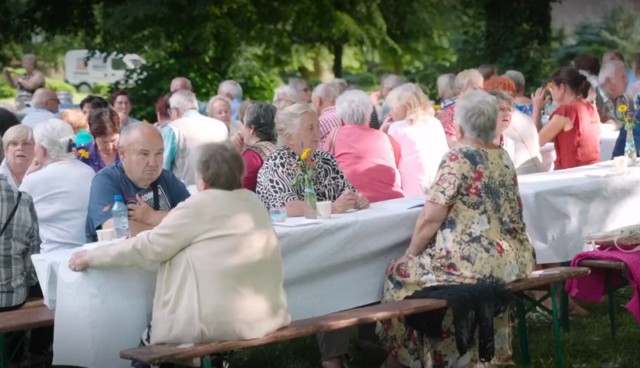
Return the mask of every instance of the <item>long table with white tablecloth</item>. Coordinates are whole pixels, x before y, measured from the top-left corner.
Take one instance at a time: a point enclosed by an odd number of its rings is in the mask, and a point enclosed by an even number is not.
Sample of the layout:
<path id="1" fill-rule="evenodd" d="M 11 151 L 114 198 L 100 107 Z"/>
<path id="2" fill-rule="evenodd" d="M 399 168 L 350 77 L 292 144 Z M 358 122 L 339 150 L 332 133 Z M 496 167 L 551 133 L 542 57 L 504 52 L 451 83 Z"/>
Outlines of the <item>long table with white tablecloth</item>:
<path id="1" fill-rule="evenodd" d="M 414 206 L 423 203 L 423 197 L 413 197 L 372 204 L 370 209 L 334 216 L 330 219 L 296 226 L 275 226 L 283 256 L 285 272 L 285 286 L 292 318 L 298 319 L 321 315 L 378 301 L 381 296 L 385 269 L 389 260 L 402 254 L 409 242 L 420 208 Z M 56 307 L 54 341 L 54 364 L 93 367 L 129 367 L 129 362 L 119 359 L 118 354 L 120 350 L 137 346 L 142 332 L 150 319 L 153 293 L 155 289 L 155 272 L 131 268 L 109 269 L 91 269 L 81 273 L 72 272 L 67 266 L 71 251 L 35 255 L 32 257 L 45 295 L 45 303 L 51 308 Z M 301 219 L 289 219 L 289 224 L 294 224 Z"/>
<path id="2" fill-rule="evenodd" d="M 640 223 L 640 218 L 636 210 L 640 209 L 640 167 L 631 167 L 623 171 L 614 170 L 612 160 L 588 166 L 552 172 L 527 175 L 519 177 L 519 185 L 523 206 L 524 217 L 528 232 L 533 241 L 536 250 L 538 263 L 549 263 L 569 261 L 579 252 L 590 249 L 589 245 L 585 244 L 584 237 L 591 233 L 609 230 L 624 226 Z"/>

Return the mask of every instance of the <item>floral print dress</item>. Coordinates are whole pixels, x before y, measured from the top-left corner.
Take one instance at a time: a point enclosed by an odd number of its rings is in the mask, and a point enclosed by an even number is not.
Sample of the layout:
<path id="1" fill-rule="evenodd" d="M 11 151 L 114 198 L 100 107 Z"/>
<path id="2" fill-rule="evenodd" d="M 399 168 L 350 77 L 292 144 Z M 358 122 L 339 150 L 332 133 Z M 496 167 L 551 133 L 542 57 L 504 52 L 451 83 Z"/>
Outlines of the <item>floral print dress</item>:
<path id="1" fill-rule="evenodd" d="M 532 272 L 535 264 L 535 252 L 526 232 L 518 189 L 516 171 L 507 153 L 502 149 L 486 149 L 465 146 L 448 151 L 443 159 L 433 185 L 427 192 L 427 200 L 450 208 L 434 239 L 418 257 L 397 266 L 394 273 L 386 277 L 383 301 L 401 300 L 419 290 L 428 286 L 477 283 L 481 281 L 494 282 L 510 282 L 527 276 Z M 462 367 L 477 361 L 477 348 L 460 357 L 456 348 L 451 314 L 449 310 L 443 322 L 443 336 L 438 340 L 418 339 L 416 332 L 407 328 L 402 318 L 386 321 L 378 324 L 377 332 L 389 351 L 399 362 L 412 368 L 421 367 Z M 494 320 L 496 352 L 493 362 L 500 363 L 510 362 L 511 358 L 508 316 L 506 313 Z"/>

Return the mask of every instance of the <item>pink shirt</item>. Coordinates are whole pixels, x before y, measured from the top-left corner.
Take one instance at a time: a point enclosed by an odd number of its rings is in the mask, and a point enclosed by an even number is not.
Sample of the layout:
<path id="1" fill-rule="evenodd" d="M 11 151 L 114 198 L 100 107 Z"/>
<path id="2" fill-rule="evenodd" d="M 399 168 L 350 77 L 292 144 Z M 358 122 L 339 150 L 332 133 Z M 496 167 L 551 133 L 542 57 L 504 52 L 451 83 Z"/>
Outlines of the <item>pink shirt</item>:
<path id="1" fill-rule="evenodd" d="M 375 202 L 404 197 L 404 194 L 400 186 L 400 175 L 396 166 L 394 152 L 389 137 L 380 131 L 366 126 L 354 125 L 343 125 L 337 132 L 334 149 L 332 153 L 335 157 L 340 168 L 355 187 L 366 196 L 370 202 Z M 328 139 L 324 147 L 329 152 L 330 143 Z"/>

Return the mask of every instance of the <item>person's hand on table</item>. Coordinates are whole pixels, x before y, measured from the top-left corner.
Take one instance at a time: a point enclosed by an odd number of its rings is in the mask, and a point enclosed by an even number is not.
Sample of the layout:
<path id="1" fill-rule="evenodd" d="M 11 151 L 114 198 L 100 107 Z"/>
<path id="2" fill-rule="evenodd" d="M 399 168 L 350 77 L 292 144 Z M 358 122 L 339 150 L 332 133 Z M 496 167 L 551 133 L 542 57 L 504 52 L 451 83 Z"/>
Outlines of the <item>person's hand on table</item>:
<path id="1" fill-rule="evenodd" d="M 87 250 L 82 250 L 77 252 L 73 253 L 69 261 L 69 267 L 72 271 L 79 272 L 86 270 L 89 266 Z"/>
<path id="2" fill-rule="evenodd" d="M 549 96 L 545 95 L 546 90 L 547 89 L 543 87 L 539 87 L 531 96 L 531 98 L 533 106 L 534 111 L 541 111 L 545 106 L 549 100 Z"/>
<path id="3" fill-rule="evenodd" d="M 332 209 L 332 213 L 343 213 L 356 207 L 357 194 L 350 190 L 346 190 L 341 194 L 335 202 L 333 202 Z"/>
<path id="4" fill-rule="evenodd" d="M 355 208 L 361 210 L 361 209 L 365 209 L 369 207 L 369 202 L 367 198 L 359 191 L 355 193 Z"/>

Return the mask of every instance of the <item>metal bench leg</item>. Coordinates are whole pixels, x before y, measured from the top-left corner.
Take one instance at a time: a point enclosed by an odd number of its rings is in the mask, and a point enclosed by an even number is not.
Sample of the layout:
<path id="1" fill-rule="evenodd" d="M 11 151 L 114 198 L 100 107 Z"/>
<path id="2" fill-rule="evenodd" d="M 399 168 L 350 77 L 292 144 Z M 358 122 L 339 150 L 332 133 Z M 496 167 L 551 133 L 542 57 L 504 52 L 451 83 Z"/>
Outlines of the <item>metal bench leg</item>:
<path id="1" fill-rule="evenodd" d="M 5 335 L 0 333 L 0 368 L 8 368 L 10 363 L 9 362 L 9 358 L 7 354 L 7 346 L 5 338 Z"/>
<path id="2" fill-rule="evenodd" d="M 568 293 L 562 284 L 561 291 L 560 307 L 561 321 L 561 326 L 565 332 L 569 332 L 569 297 Z"/>
<path id="3" fill-rule="evenodd" d="M 521 357 L 522 363 L 526 365 L 530 365 L 531 361 L 529 353 L 528 344 L 528 335 L 526 317 L 526 313 L 524 303 L 520 296 L 516 296 L 515 300 L 516 304 L 516 311 L 517 325 L 518 337 L 520 348 Z"/>
<path id="4" fill-rule="evenodd" d="M 605 286 L 607 290 L 608 307 L 609 311 L 610 327 L 610 333 L 613 338 L 617 337 L 616 336 L 615 310 L 614 301 L 614 297 L 615 291 L 613 285 L 612 278 L 612 274 L 611 270 L 605 270 Z"/>
<path id="5" fill-rule="evenodd" d="M 202 368 L 213 368 L 212 360 L 210 355 L 207 355 L 201 359 L 202 364 Z"/>
<path id="6" fill-rule="evenodd" d="M 563 359 L 562 348 L 561 333 L 561 329 L 559 321 L 558 311 L 557 294 L 557 284 L 551 284 L 550 286 L 553 316 L 554 334 L 556 350 L 556 366 L 559 368 L 564 368 Z"/>

